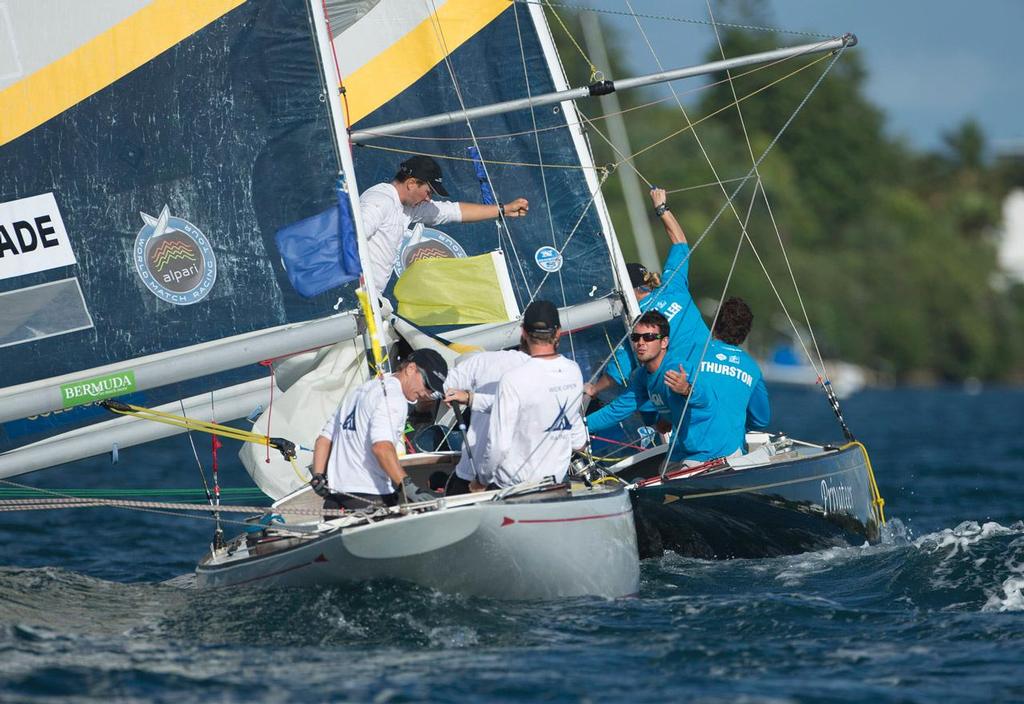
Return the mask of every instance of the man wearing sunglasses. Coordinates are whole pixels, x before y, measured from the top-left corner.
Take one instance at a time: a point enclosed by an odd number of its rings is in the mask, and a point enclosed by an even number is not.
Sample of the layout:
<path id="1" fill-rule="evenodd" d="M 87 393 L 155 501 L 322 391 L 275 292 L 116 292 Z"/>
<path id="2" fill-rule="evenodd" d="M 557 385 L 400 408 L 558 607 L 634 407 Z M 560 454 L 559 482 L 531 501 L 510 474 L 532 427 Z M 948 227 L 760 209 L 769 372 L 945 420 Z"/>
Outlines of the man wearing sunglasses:
<path id="1" fill-rule="evenodd" d="M 638 365 L 629 378 L 626 390 L 611 402 L 587 416 L 587 426 L 591 433 L 597 433 L 615 426 L 641 409 L 646 410 L 652 406 L 664 420 L 677 419 L 682 413 L 686 398 L 673 392 L 665 385 L 665 372 L 681 364 L 681 360 L 667 360 L 670 341 L 670 327 L 668 319 L 660 312 L 651 310 L 642 314 L 635 324 L 629 338 Z"/>
<path id="2" fill-rule="evenodd" d="M 431 225 L 459 222 L 470 223 L 502 217 L 508 218 L 526 216 L 529 206 L 525 198 L 517 198 L 508 203 L 493 205 L 431 200 L 435 194 L 447 198 L 449 194 L 442 182 L 441 167 L 429 156 L 414 156 L 401 163 L 398 171 L 391 182 L 378 184 L 366 190 L 360 197 L 361 216 L 368 243 L 372 282 L 378 293 L 384 292 L 393 273 L 398 251 L 407 228 L 418 222 Z"/>
<path id="3" fill-rule="evenodd" d="M 655 310 L 644 313 L 635 325 L 630 338 L 638 364 L 626 392 L 606 406 L 587 417 L 590 432 L 599 432 L 626 419 L 648 399 L 653 402 L 661 415 L 670 417 L 674 429 L 679 433 L 671 459 L 698 463 L 743 452 L 746 428 L 765 428 L 770 420 L 770 406 L 767 391 L 758 365 L 739 345 L 744 342 L 751 328 L 753 316 L 748 305 L 741 298 L 729 298 L 721 307 L 698 374 L 686 369 L 684 361 L 669 356 L 668 320 Z"/>
<path id="4" fill-rule="evenodd" d="M 402 501 L 422 501 L 434 499 L 434 495 L 418 488 L 399 463 L 397 447 L 401 445 L 410 404 L 440 396 L 448 369 L 444 358 L 435 350 L 419 349 L 400 362 L 395 372 L 380 379 L 374 377 L 350 393 L 322 429 L 314 447 L 311 487 L 325 499 L 325 508 L 364 509 L 372 506 L 393 505 Z"/>

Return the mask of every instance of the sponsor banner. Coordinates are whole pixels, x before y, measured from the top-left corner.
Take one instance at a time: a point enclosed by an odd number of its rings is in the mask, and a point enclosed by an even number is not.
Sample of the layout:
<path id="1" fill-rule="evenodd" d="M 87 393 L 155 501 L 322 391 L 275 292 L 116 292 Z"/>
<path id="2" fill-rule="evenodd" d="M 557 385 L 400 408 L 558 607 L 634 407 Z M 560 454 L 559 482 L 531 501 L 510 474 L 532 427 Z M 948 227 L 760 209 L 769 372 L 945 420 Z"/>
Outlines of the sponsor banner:
<path id="1" fill-rule="evenodd" d="M 80 405 L 118 396 L 134 391 L 136 387 L 134 372 L 130 370 L 91 378 L 61 385 L 62 404 L 65 409 Z"/>
<path id="2" fill-rule="evenodd" d="M 53 192 L 0 203 L 0 279 L 11 278 L 78 263 L 77 262 Z"/>

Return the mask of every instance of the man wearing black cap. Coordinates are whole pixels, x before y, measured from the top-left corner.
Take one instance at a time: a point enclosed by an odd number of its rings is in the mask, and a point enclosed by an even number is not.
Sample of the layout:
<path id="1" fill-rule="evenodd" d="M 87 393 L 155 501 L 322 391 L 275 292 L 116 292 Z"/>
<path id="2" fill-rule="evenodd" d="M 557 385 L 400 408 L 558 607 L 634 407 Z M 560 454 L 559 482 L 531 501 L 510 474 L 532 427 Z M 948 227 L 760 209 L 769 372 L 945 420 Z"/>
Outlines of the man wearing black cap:
<path id="1" fill-rule="evenodd" d="M 393 505 L 401 501 L 422 501 L 436 498 L 415 485 L 399 463 L 397 449 L 401 444 L 407 418 L 409 404 L 440 396 L 447 373 L 447 365 L 442 356 L 434 350 L 422 349 L 414 352 L 398 365 L 397 371 L 381 379 L 371 379 L 350 393 L 321 430 L 314 447 L 311 487 L 325 499 L 325 508 L 363 509 L 375 505 Z"/>
<path id="2" fill-rule="evenodd" d="M 581 370 L 575 362 L 558 354 L 557 347 L 561 330 L 558 310 L 550 301 L 535 301 L 527 307 L 523 319 L 522 342 L 531 359 L 506 372 L 499 382 L 490 418 L 489 433 L 481 464 L 478 468 L 478 485 L 505 487 L 553 476 L 559 482 L 566 476 L 573 449 L 583 448 L 587 442 L 587 436 L 580 414 L 580 406 L 583 384 Z"/>
<path id="3" fill-rule="evenodd" d="M 453 222 L 474 222 L 496 218 L 502 215 L 507 218 L 525 216 L 528 211 L 528 201 L 521 197 L 507 203 L 494 205 L 430 200 L 435 193 L 444 197 L 450 195 L 442 183 L 441 169 L 435 160 L 426 156 L 413 156 L 403 162 L 392 181 L 373 186 L 360 196 L 361 215 L 368 243 L 372 282 L 378 293 L 384 291 L 392 275 L 399 248 L 406 230 L 413 223 L 422 222 L 431 226 Z"/>

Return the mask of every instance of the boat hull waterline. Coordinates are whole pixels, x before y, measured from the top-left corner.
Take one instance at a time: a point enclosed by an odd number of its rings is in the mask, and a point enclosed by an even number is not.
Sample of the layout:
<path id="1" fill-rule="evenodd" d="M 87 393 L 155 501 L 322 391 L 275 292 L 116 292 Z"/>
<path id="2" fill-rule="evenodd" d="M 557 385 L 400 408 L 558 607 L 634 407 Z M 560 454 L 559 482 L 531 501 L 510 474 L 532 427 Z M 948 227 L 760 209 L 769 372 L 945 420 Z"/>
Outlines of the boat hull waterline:
<path id="1" fill-rule="evenodd" d="M 639 486 L 631 489 L 641 557 L 651 557 L 669 549 L 684 556 L 708 559 L 757 558 L 796 554 L 833 547 L 879 542 L 883 517 L 875 499 L 869 462 L 862 445 L 855 443 L 840 449 L 827 449 L 741 470 L 728 468 Z"/>
<path id="2" fill-rule="evenodd" d="M 343 584 L 376 579 L 403 580 L 444 592 L 505 599 L 544 599 L 588 595 L 619 598 L 639 592 L 639 561 L 632 507 L 628 493 L 622 488 L 569 498 L 536 497 L 489 501 L 399 517 L 369 524 L 331 530 L 311 539 L 285 539 L 292 545 L 272 549 L 264 555 L 244 547 L 231 554 L 213 553 L 196 567 L 198 586 Z"/>

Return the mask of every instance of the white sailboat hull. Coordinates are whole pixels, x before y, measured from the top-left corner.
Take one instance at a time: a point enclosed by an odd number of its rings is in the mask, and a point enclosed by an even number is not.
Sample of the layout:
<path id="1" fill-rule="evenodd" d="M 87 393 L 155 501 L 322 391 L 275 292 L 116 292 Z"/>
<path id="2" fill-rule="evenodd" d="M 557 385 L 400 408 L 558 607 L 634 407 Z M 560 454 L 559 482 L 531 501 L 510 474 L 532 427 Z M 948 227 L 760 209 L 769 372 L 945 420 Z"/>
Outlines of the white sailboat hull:
<path id="1" fill-rule="evenodd" d="M 342 584 L 377 579 L 396 579 L 447 592 L 503 599 L 544 599 L 588 595 L 618 597 L 636 594 L 639 588 L 639 563 L 631 503 L 625 490 L 593 490 L 571 497 L 564 492 L 552 499 L 550 491 L 535 497 L 489 501 L 389 519 L 382 522 L 324 531 L 314 538 L 291 540 L 295 545 L 261 555 L 259 546 L 241 548 L 229 556 L 225 550 L 210 555 L 196 568 L 198 586 Z"/>

